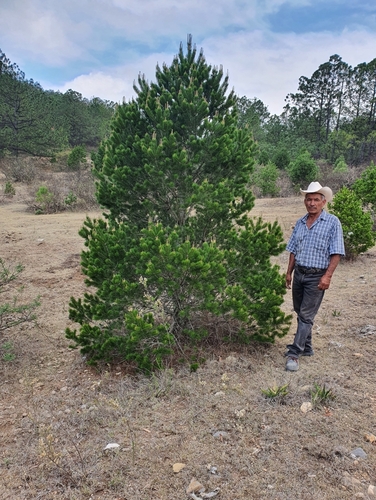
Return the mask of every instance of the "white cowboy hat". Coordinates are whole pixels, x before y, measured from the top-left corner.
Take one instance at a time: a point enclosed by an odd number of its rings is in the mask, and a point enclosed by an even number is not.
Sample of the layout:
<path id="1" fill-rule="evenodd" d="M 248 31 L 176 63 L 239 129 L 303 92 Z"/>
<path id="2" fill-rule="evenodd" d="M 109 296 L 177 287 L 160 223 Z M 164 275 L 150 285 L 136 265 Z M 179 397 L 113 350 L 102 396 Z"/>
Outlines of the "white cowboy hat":
<path id="1" fill-rule="evenodd" d="M 300 192 L 305 195 L 305 194 L 310 193 L 319 193 L 323 195 L 328 203 L 332 201 L 333 197 L 333 193 L 331 189 L 328 187 L 322 187 L 320 183 L 318 182 L 311 182 L 308 187 L 307 190 L 304 190 L 300 189 Z"/>

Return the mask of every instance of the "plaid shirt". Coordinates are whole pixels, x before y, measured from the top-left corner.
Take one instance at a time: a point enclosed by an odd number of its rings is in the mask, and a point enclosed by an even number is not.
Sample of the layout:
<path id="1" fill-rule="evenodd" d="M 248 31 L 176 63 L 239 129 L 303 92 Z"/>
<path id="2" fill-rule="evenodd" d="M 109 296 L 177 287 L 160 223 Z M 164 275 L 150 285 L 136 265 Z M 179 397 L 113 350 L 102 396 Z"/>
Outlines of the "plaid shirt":
<path id="1" fill-rule="evenodd" d="M 329 264 L 331 255 L 336 254 L 345 255 L 343 235 L 341 223 L 337 217 L 323 210 L 318 218 L 308 230 L 307 223 L 308 213 L 297 221 L 295 227 L 287 245 L 286 249 L 295 255 L 295 261 L 297 265 L 313 268 L 319 268 L 326 269 Z"/>

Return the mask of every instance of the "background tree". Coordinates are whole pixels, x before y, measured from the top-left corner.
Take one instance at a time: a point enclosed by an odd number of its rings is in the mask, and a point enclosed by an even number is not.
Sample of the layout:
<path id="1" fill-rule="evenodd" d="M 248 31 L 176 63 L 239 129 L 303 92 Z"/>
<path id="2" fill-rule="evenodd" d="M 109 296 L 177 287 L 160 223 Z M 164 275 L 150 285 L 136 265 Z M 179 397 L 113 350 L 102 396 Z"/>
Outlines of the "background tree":
<path id="1" fill-rule="evenodd" d="M 68 167 L 72 170 L 79 170 L 81 164 L 86 163 L 86 151 L 84 147 L 82 146 L 77 146 L 73 148 L 68 157 L 67 162 Z"/>
<path id="2" fill-rule="evenodd" d="M 202 51 L 198 53 L 189 36 L 186 55 L 182 46 L 170 66 L 156 67 L 156 82 L 149 84 L 141 74 L 135 88 L 137 99 L 118 107 L 109 138 L 94 157 L 98 200 L 105 210 L 105 220 L 87 220 L 80 234 L 84 237 L 87 249 L 82 256 L 83 270 L 87 277 L 86 284 L 96 290 L 77 300 L 72 298 L 70 304 L 70 318 L 81 325 L 79 332 L 67 329 L 66 335 L 92 360 L 117 356 L 135 362 L 143 369 L 151 369 L 166 352 L 167 348 L 210 335 L 211 318 L 222 317 L 223 325 L 232 324 L 234 330 L 227 329 L 227 336 L 235 340 L 252 338 L 269 341 L 287 332 L 289 318 L 280 309 L 285 291 L 283 279 L 277 266 L 271 265 L 270 256 L 279 254 L 284 248 L 282 231 L 278 225 L 250 219 L 248 215 L 255 199 L 247 188 L 252 171 L 255 146 L 248 131 L 239 129 L 234 92 L 227 93 L 228 77 L 223 77 L 223 69 L 207 65 Z"/>
<path id="3" fill-rule="evenodd" d="M 238 123 L 240 128 L 247 128 L 252 132 L 254 140 L 258 142 L 264 140 L 265 132 L 264 127 L 270 116 L 267 106 L 259 99 L 256 98 L 250 99 L 244 96 L 237 100 L 236 104 L 238 111 Z"/>
<path id="4" fill-rule="evenodd" d="M 36 83 L 31 80 L 26 80 L 23 72 L 15 65 L 5 64 L 5 56 L 1 55 L 3 61 L 0 74 L 0 149 L 8 151 L 16 155 L 23 153 L 34 155 L 49 155 L 52 151 L 60 148 L 64 141 L 64 137 L 60 130 L 56 129 L 43 89 Z"/>
<path id="5" fill-rule="evenodd" d="M 373 218 L 375 218 L 376 208 L 376 166 L 372 161 L 370 166 L 362 172 L 361 176 L 356 180 L 352 186 L 352 189 L 356 195 L 361 201 L 363 208 L 370 209 L 372 214 Z"/>
<path id="6" fill-rule="evenodd" d="M 260 196 L 267 196 L 274 197 L 278 195 L 279 189 L 277 185 L 277 181 L 279 176 L 279 172 L 277 167 L 273 162 L 268 162 L 267 166 L 261 165 L 257 167 L 252 177 L 253 183 L 258 188 Z"/>
<path id="7" fill-rule="evenodd" d="M 329 211 L 335 215 L 340 219 L 342 225 L 344 237 L 346 255 L 346 259 L 350 260 L 354 259 L 360 254 L 372 247 L 375 243 L 375 234 L 372 230 L 373 221 L 369 212 L 363 212 L 361 201 L 354 192 L 344 186 L 334 197 L 333 202 L 329 204 Z"/>
<path id="8" fill-rule="evenodd" d="M 318 178 L 319 171 L 318 167 L 316 163 L 308 151 L 304 151 L 294 160 L 296 161 L 291 162 L 288 168 L 288 173 L 293 184 L 300 185 L 308 183 L 313 181 Z"/>
<path id="9" fill-rule="evenodd" d="M 284 170 L 288 167 L 291 161 L 291 159 L 287 149 L 282 147 L 281 149 L 277 149 L 274 154 L 273 159 L 273 161 L 274 165 L 278 167 L 279 169 Z"/>
<path id="10" fill-rule="evenodd" d="M 17 156 L 21 154 L 40 156 L 50 156 L 54 153 L 70 146 L 83 145 L 96 148 L 109 131 L 109 124 L 114 112 L 115 104 L 109 101 L 104 101 L 98 98 L 85 99 L 77 92 L 69 89 L 64 95 L 58 92 L 46 91 L 36 82 L 26 79 L 24 74 L 16 64 L 12 64 L 0 49 L 0 152 L 13 154 Z"/>
<path id="11" fill-rule="evenodd" d="M 299 80 L 298 94 L 289 94 L 287 98 L 288 103 L 285 109 L 291 112 L 292 107 L 296 115 L 304 116 L 306 121 L 311 124 L 312 130 L 311 140 L 315 140 L 318 154 L 322 149 L 322 145 L 327 141 L 330 131 L 334 128 L 338 131 L 342 113 L 343 103 L 345 98 L 346 82 L 349 69 L 348 65 L 337 54 L 330 57 L 328 62 L 321 65 L 313 74 L 311 78 L 302 76 Z"/>

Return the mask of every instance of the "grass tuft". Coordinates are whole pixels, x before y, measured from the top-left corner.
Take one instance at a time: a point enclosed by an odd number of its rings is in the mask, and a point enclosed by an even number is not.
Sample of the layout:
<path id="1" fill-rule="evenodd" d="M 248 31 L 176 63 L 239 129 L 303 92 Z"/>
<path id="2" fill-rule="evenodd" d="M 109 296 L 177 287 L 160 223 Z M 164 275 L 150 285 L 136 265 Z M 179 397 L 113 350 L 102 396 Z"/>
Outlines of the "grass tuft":
<path id="1" fill-rule="evenodd" d="M 325 384 L 321 386 L 315 382 L 314 387 L 311 391 L 311 401 L 314 407 L 315 406 L 319 406 L 326 402 L 331 401 L 333 401 L 336 397 L 332 390 L 333 389 L 330 389 L 326 388 Z"/>

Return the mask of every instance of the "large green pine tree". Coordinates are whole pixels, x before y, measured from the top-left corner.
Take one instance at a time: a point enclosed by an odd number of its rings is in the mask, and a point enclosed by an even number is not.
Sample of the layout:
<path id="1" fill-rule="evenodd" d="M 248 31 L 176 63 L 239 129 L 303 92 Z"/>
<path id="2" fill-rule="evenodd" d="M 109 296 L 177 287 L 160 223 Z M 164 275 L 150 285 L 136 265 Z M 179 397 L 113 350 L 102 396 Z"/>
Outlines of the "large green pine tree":
<path id="1" fill-rule="evenodd" d="M 283 278 L 277 266 L 271 264 L 269 256 L 279 254 L 284 248 L 281 227 L 248 217 L 255 201 L 248 187 L 256 148 L 248 132 L 237 127 L 236 97 L 233 92 L 228 92 L 228 77 L 224 77 L 222 68 L 208 66 L 202 51 L 198 53 L 189 36 L 186 55 L 182 46 L 170 66 L 156 67 L 156 83 L 149 83 L 140 74 L 136 88 L 137 98 L 118 107 L 109 139 L 102 145 L 95 158 L 98 200 L 105 210 L 105 220 L 87 220 L 80 234 L 84 237 L 87 249 L 82 256 L 82 267 L 93 293 L 86 293 L 84 299 L 70 299 L 70 318 L 81 325 L 79 332 L 67 329 L 66 335 L 93 360 L 119 355 L 135 362 L 143 369 L 149 369 L 173 344 L 210 334 L 210 318 L 217 316 L 236 327 L 237 337 L 273 341 L 276 335 L 285 335 L 289 319 L 280 309 L 285 291 Z"/>

